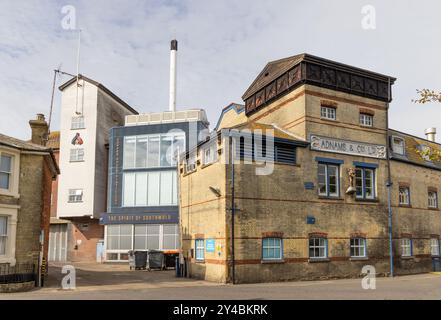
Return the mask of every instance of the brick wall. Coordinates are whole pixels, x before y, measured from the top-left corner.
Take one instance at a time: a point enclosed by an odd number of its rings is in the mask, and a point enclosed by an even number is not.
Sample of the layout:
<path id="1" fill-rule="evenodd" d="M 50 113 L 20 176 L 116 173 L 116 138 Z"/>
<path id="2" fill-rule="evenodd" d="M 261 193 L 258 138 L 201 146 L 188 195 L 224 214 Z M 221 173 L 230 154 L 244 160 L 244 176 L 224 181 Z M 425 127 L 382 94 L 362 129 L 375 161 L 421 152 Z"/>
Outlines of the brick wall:
<path id="1" fill-rule="evenodd" d="M 43 156 L 38 155 L 22 154 L 20 164 L 20 178 L 19 185 L 20 201 L 19 199 L 20 208 L 18 212 L 16 239 L 16 255 L 17 263 L 28 263 L 30 262 L 37 263 L 40 250 L 39 240 L 41 227 L 44 223 L 42 219 L 44 206 L 43 201 L 43 184 L 45 173 L 45 166 Z"/>
<path id="2" fill-rule="evenodd" d="M 77 218 L 71 219 L 72 223 L 68 225 L 68 240 L 67 257 L 68 261 L 77 262 L 92 262 L 96 261 L 96 245 L 98 241 L 104 238 L 104 226 L 100 225 L 99 224 L 97 219 L 91 219 L 86 217 L 84 218 Z M 81 244 L 77 243 L 81 240 Z"/>

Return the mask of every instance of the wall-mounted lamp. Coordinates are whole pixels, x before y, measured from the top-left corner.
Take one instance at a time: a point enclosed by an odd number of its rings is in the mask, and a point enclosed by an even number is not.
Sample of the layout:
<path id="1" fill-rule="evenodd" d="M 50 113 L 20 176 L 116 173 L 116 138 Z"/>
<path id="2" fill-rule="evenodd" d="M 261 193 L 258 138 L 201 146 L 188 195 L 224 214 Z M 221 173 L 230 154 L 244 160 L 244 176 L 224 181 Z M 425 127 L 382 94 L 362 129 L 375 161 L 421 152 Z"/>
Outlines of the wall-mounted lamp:
<path id="1" fill-rule="evenodd" d="M 221 195 L 221 193 L 219 189 L 211 186 L 209 186 L 210 191 L 214 193 L 216 196 L 216 197 L 220 197 Z"/>

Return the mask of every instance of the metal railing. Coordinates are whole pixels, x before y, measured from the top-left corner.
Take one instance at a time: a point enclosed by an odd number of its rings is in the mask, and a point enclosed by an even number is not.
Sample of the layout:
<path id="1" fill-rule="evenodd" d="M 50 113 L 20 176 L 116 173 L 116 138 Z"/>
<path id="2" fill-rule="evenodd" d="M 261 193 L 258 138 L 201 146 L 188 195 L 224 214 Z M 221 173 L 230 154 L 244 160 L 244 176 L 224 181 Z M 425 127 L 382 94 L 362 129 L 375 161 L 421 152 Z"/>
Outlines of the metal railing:
<path id="1" fill-rule="evenodd" d="M 35 264 L 29 263 L 20 263 L 13 266 L 9 264 L 0 264 L 0 284 L 20 283 L 34 281 L 36 280 L 36 272 L 37 268 Z"/>

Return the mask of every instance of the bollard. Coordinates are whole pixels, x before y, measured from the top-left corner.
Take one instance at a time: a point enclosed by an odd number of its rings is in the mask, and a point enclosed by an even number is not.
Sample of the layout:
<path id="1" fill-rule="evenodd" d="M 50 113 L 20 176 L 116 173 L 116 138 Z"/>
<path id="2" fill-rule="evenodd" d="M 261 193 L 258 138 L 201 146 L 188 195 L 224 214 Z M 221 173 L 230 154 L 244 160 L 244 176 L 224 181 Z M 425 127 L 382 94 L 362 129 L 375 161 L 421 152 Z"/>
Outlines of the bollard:
<path id="1" fill-rule="evenodd" d="M 180 272 L 181 273 L 179 261 L 179 257 L 176 257 L 175 260 L 175 267 L 176 277 L 181 277 L 181 276 Z"/>

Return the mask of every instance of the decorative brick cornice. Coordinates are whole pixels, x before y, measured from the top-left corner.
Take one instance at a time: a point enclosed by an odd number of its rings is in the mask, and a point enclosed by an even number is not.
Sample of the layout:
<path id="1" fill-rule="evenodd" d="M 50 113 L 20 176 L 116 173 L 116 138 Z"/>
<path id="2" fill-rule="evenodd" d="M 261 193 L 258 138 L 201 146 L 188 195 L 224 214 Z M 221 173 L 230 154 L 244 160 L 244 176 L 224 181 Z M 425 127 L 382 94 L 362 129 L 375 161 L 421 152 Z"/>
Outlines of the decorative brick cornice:
<path id="1" fill-rule="evenodd" d="M 310 238 L 315 237 L 327 238 L 328 236 L 328 234 L 324 232 L 311 232 L 313 233 L 309 233 L 308 235 Z"/>
<path id="2" fill-rule="evenodd" d="M 283 238 L 283 232 L 271 231 L 267 231 L 269 232 L 262 232 L 262 238 Z"/>
<path id="3" fill-rule="evenodd" d="M 375 111 L 374 111 L 370 109 L 365 108 L 361 108 L 360 107 L 359 112 L 363 114 L 367 114 L 373 116 L 375 115 Z"/>
<path id="4" fill-rule="evenodd" d="M 432 186 L 429 186 L 428 188 L 428 192 L 437 192 L 437 188 Z"/>
<path id="5" fill-rule="evenodd" d="M 410 233 L 401 233 L 400 236 L 400 238 L 412 238 L 412 234 Z"/>
<path id="6" fill-rule="evenodd" d="M 409 188 L 410 187 L 410 183 L 408 182 L 407 182 L 402 181 L 398 182 L 399 187 L 405 187 Z"/>
<path id="7" fill-rule="evenodd" d="M 357 231 L 350 234 L 351 239 L 352 238 L 367 238 L 367 234 L 359 231 Z"/>
<path id="8" fill-rule="evenodd" d="M 337 102 L 329 100 L 322 100 L 320 101 L 321 105 L 321 106 L 328 107 L 337 108 L 338 106 Z"/>
<path id="9" fill-rule="evenodd" d="M 438 238 L 439 240 L 440 236 L 439 234 L 430 234 L 430 236 L 429 234 L 430 238 Z"/>

